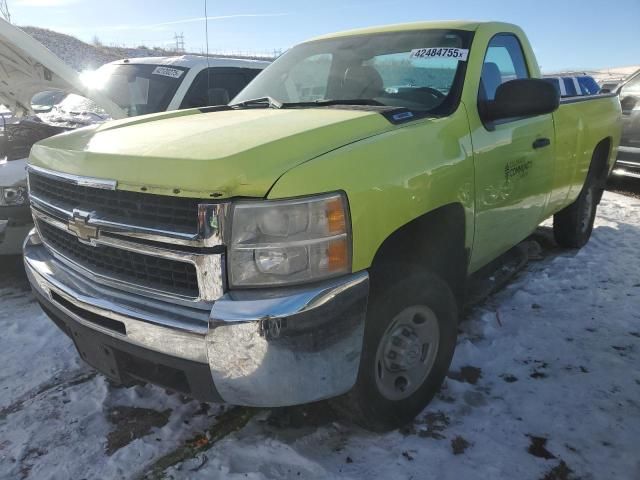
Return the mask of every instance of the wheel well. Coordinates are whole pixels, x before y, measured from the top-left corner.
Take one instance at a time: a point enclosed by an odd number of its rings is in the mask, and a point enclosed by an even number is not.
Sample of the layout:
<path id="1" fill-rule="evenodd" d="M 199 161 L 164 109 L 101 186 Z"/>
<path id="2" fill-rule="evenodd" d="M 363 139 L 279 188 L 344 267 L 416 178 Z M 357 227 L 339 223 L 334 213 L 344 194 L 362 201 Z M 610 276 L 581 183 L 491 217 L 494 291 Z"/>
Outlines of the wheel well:
<path id="1" fill-rule="evenodd" d="M 598 180 L 604 184 L 607 178 L 609 170 L 609 160 L 611 156 L 611 146 L 612 144 L 610 136 L 598 142 L 594 150 L 590 167 Z"/>
<path id="2" fill-rule="evenodd" d="M 388 271 L 385 267 L 394 264 L 422 267 L 440 276 L 450 287 L 460 307 L 463 306 L 469 255 L 469 251 L 465 247 L 465 214 L 464 207 L 458 203 L 452 203 L 427 213 L 413 220 L 392 233 L 382 244 L 376 253 L 372 266 L 372 287 L 389 279 L 376 277 L 376 271 Z M 398 274 L 403 274 L 399 269 Z"/>

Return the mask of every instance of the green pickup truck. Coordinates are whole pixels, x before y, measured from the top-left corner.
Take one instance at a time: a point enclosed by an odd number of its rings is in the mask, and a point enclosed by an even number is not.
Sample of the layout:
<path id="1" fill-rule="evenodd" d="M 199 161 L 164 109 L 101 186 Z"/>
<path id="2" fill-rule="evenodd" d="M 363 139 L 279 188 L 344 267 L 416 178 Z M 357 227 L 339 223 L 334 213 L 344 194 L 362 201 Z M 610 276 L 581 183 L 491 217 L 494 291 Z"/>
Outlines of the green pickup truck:
<path id="1" fill-rule="evenodd" d="M 47 314 L 73 340 L 83 360 L 120 383 L 151 382 L 204 400 L 265 407 L 292 405 L 333 398 L 338 408 L 369 429 L 384 430 L 406 423 L 424 408 L 442 384 L 456 345 L 457 324 L 469 276 L 527 238 L 544 219 L 553 216 L 556 241 L 564 247 L 579 248 L 589 240 L 597 207 L 621 137 L 621 106 L 614 95 L 562 99 L 543 79 L 527 38 L 517 26 L 502 23 L 440 22 L 396 25 L 345 32 L 312 39 L 293 48 L 268 67 L 227 106 L 168 112 L 107 123 L 48 138 L 32 147 L 28 174 L 35 227 L 23 246 L 26 267 L 35 294 Z"/>

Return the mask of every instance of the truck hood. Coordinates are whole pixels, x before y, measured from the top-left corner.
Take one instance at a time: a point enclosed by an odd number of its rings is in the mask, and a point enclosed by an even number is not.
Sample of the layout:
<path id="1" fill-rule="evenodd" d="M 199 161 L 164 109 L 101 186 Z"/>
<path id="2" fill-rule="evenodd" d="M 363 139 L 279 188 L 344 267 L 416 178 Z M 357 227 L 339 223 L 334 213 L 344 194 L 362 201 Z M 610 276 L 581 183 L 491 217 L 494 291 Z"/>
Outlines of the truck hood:
<path id="1" fill-rule="evenodd" d="M 25 32 L 0 18 L 0 104 L 5 105 L 15 116 L 25 116 L 34 114 L 31 104 L 32 97 L 37 93 L 49 90 L 59 90 L 69 93 L 76 93 L 92 100 L 102 107 L 113 118 L 126 118 L 125 112 L 107 97 L 99 92 L 87 88 L 80 79 L 77 73 L 43 45 Z"/>
<path id="2" fill-rule="evenodd" d="M 253 109 L 216 111 L 205 113 L 195 110 L 174 111 L 116 121 L 72 131 L 39 142 L 31 149 L 30 164 L 70 174 L 116 180 L 119 189 L 169 195 L 204 198 L 227 198 L 235 196 L 261 197 L 266 195 L 277 179 L 288 170 L 319 155 L 356 141 L 391 130 L 395 127 L 378 113 L 330 108 L 308 109 Z"/>

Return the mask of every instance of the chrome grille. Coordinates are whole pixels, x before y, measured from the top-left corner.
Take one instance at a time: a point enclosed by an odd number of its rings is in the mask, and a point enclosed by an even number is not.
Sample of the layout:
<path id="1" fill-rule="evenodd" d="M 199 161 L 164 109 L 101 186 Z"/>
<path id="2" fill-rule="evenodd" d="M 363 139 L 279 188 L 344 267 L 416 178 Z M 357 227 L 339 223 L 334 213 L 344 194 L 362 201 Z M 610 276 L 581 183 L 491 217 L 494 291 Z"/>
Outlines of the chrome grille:
<path id="1" fill-rule="evenodd" d="M 28 166 L 30 198 L 34 220 L 46 246 L 57 254 L 59 260 L 68 267 L 98 283 L 157 299 L 205 308 L 224 294 L 225 288 L 223 228 L 228 214 L 229 202 L 210 203 L 191 198 L 181 198 L 118 190 L 116 180 L 78 176 L 49 170 L 34 166 Z"/>
<path id="2" fill-rule="evenodd" d="M 101 275 L 140 285 L 171 294 L 196 298 L 199 296 L 198 276 L 195 265 L 171 259 L 148 255 L 106 245 L 91 246 L 80 242 L 75 235 L 43 221 L 38 221 L 38 230 L 44 242 L 60 254 L 77 264 Z"/>
<path id="3" fill-rule="evenodd" d="M 182 198 L 135 192 L 97 188 L 75 184 L 64 179 L 42 174 L 37 171 L 29 170 L 29 186 L 31 194 L 38 199 L 54 205 L 61 209 L 70 211 L 78 209 L 90 212 L 96 212 L 103 218 L 108 218 L 124 222 L 131 225 L 154 225 L 157 229 L 184 233 L 196 234 L 198 230 L 198 212 L 200 200 L 192 198 Z"/>

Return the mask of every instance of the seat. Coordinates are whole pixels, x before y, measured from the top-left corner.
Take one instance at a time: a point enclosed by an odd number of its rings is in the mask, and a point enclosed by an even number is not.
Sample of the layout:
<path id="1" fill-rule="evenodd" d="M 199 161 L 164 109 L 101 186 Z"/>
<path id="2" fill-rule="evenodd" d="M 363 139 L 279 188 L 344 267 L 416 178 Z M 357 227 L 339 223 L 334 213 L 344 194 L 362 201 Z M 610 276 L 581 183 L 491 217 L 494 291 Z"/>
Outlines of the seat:
<path id="1" fill-rule="evenodd" d="M 208 96 L 208 100 L 207 105 L 227 105 L 230 100 L 230 96 L 228 90 L 224 88 L 210 88 L 207 92 Z"/>
<path id="2" fill-rule="evenodd" d="M 342 85 L 341 99 L 372 99 L 379 96 L 383 93 L 383 79 L 375 68 L 368 66 L 357 66 L 355 67 L 349 67 L 345 72 Z"/>
<path id="3" fill-rule="evenodd" d="M 501 73 L 496 63 L 492 62 L 487 62 L 483 64 L 481 80 L 485 95 L 485 100 L 494 100 L 497 88 L 503 83 Z"/>

